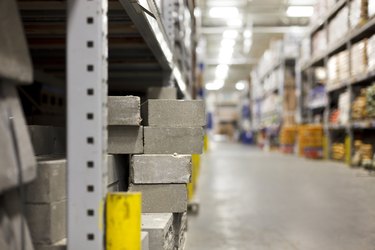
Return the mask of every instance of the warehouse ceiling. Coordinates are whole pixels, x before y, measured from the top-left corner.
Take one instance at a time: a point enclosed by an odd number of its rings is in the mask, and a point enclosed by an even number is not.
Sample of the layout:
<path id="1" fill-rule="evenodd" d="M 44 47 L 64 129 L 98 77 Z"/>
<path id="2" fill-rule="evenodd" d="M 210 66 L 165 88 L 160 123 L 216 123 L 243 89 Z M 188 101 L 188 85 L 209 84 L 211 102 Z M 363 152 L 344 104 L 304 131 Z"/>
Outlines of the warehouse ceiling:
<path id="1" fill-rule="evenodd" d="M 290 6 L 312 5 L 316 0 L 201 0 L 197 3 L 200 9 L 201 21 L 202 44 L 204 45 L 203 53 L 204 63 L 206 64 L 205 79 L 205 83 L 212 83 L 216 81 L 220 78 L 225 78 L 223 90 L 235 90 L 236 83 L 242 80 L 249 79 L 251 69 L 256 63 L 267 48 L 272 40 L 276 40 L 282 38 L 286 32 L 301 32 L 307 28 L 309 18 L 305 17 L 293 17 L 287 16 L 286 10 Z M 228 65 L 228 74 L 224 77 L 226 68 L 223 66 L 216 70 L 218 64 Z M 230 47 L 234 44 L 232 53 L 230 53 Z"/>

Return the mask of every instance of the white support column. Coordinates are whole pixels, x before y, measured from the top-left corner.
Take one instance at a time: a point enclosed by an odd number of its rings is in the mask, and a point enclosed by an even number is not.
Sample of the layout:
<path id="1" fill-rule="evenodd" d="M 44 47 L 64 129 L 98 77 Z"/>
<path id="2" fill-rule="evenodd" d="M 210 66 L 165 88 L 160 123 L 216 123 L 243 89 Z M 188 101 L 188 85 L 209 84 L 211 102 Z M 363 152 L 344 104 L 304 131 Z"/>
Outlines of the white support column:
<path id="1" fill-rule="evenodd" d="M 107 0 L 68 0 L 67 41 L 67 92 L 68 108 L 67 112 L 68 148 L 68 250 L 75 250 L 82 249 L 99 250 L 103 249 L 103 198 L 105 194 L 106 186 L 103 176 L 106 172 L 107 132 L 107 80 L 108 72 L 107 59 L 108 55 L 107 32 Z"/>

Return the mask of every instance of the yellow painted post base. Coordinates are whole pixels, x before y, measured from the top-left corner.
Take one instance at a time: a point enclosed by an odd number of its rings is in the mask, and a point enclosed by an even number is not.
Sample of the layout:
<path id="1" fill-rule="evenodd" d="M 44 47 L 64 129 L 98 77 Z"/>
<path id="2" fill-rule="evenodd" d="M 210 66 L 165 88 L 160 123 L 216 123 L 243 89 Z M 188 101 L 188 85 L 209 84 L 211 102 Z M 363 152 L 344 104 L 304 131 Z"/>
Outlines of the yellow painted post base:
<path id="1" fill-rule="evenodd" d="M 141 193 L 134 193 L 116 192 L 114 193 L 108 193 L 106 200 L 106 250 L 141 250 Z"/>

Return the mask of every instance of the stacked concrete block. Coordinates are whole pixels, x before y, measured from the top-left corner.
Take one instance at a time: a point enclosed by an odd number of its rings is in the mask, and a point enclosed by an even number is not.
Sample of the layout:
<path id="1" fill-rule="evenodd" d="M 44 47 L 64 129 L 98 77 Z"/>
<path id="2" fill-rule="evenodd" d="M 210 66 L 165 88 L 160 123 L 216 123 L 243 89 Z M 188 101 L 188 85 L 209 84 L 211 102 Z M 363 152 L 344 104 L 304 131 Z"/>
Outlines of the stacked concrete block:
<path id="1" fill-rule="evenodd" d="M 62 240 L 54 244 L 50 245 L 44 245 L 36 244 L 34 249 L 37 250 L 66 250 L 67 248 L 67 240 L 65 239 Z"/>
<path id="2" fill-rule="evenodd" d="M 150 87 L 152 88 L 148 88 L 147 95 L 147 99 L 171 99 L 173 100 L 177 99 L 177 89 L 174 87 Z"/>
<path id="3" fill-rule="evenodd" d="M 108 126 L 108 152 L 111 154 L 138 154 L 143 153 L 143 127 L 141 126 L 140 105 L 140 98 L 133 96 L 110 96 L 108 100 Z"/>
<path id="4" fill-rule="evenodd" d="M 48 249 L 56 244 L 60 241 L 66 238 L 66 210 L 67 205 L 66 178 L 66 161 L 62 156 L 50 155 L 38 157 L 37 178 L 26 188 L 26 216 L 33 242 L 35 246 Z"/>
<path id="5" fill-rule="evenodd" d="M 174 236 L 173 225 L 173 215 L 170 213 L 143 213 L 142 216 L 142 231 L 148 232 L 149 240 L 149 250 L 173 250 L 175 242 Z"/>
<path id="6" fill-rule="evenodd" d="M 144 122 L 144 150 L 145 154 L 202 154 L 204 133 L 203 127 L 205 124 L 205 114 L 203 101 L 191 101 L 169 100 L 149 100 L 142 105 L 142 111 Z"/>
<path id="7" fill-rule="evenodd" d="M 183 213 L 174 213 L 173 216 L 173 227 L 175 242 L 174 247 L 175 245 L 175 250 L 180 250 L 184 249 L 186 241 L 187 233 L 187 213 L 185 212 Z"/>
<path id="8" fill-rule="evenodd" d="M 141 234 L 141 249 L 143 250 L 147 250 L 151 249 L 149 247 L 149 236 L 148 232 L 142 231 Z"/>

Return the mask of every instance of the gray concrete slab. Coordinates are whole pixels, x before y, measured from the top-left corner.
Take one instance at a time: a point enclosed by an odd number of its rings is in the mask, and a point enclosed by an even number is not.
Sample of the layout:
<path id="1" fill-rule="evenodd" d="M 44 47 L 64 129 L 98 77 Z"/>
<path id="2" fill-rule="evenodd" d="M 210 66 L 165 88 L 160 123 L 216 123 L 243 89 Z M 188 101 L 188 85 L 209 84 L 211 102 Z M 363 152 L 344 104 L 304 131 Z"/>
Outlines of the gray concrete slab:
<path id="1" fill-rule="evenodd" d="M 172 222 L 173 222 L 172 213 L 142 213 L 142 231 L 148 232 L 149 238 L 149 249 L 154 250 L 173 250 L 174 244 L 174 236 Z"/>
<path id="2" fill-rule="evenodd" d="M 173 127 L 202 127 L 206 125 L 206 120 L 205 105 L 204 101 L 200 100 L 149 100 L 142 104 L 142 111 L 143 125 L 148 126 Z"/>
<path id="3" fill-rule="evenodd" d="M 26 191 L 26 201 L 30 203 L 49 203 L 63 200 L 67 198 L 66 183 L 67 183 L 66 176 L 66 160 L 63 156 L 49 155 L 37 157 L 37 178 L 27 186 Z"/>
<path id="4" fill-rule="evenodd" d="M 143 153 L 143 127 L 131 126 L 108 126 L 108 153 L 113 154 L 139 154 Z"/>
<path id="5" fill-rule="evenodd" d="M 61 127 L 49 126 L 33 125 L 29 125 L 28 128 L 35 155 L 59 154 L 65 154 L 66 150 L 66 132 L 65 128 Z"/>
<path id="6" fill-rule="evenodd" d="M 184 183 L 186 184 L 190 182 L 192 169 L 191 160 L 191 155 L 151 155 L 146 154 L 142 155 L 133 155 L 131 159 L 130 170 L 130 174 L 131 182 L 137 184 L 159 184 L 180 183 Z"/>
<path id="7" fill-rule="evenodd" d="M 108 125 L 128 125 L 139 126 L 141 122 L 140 105 L 140 98 L 136 96 L 108 96 Z"/>
<path id="8" fill-rule="evenodd" d="M 144 154 L 175 154 L 173 153 L 181 154 L 201 154 L 203 149 L 203 143 L 204 133 L 203 128 L 194 127 L 188 128 L 178 128 L 156 127 L 144 127 Z"/>
<path id="9" fill-rule="evenodd" d="M 287 156 L 276 153 L 265 153 L 251 147 L 232 144 L 213 144 L 210 151 L 202 160 L 202 171 L 198 191 L 198 197 L 200 201 L 200 214 L 196 217 L 189 217 L 189 233 L 187 250 L 213 249 L 217 250 L 240 249 L 265 250 L 323 250 L 351 250 L 355 249 L 368 250 L 373 250 L 375 245 L 375 178 L 370 176 L 363 170 L 349 168 L 343 164 L 327 161 L 317 161 L 307 160 L 293 156 Z"/>
<path id="10" fill-rule="evenodd" d="M 66 250 L 67 248 L 67 240 L 65 239 L 62 240 L 54 244 L 45 245 L 41 244 L 35 244 L 35 250 Z"/>
<path id="11" fill-rule="evenodd" d="M 147 213 L 176 213 L 185 212 L 187 209 L 187 189 L 186 184 L 153 184 L 139 185 L 131 184 L 129 187 L 129 191 L 134 192 L 142 192 L 142 212 Z"/>
<path id="12" fill-rule="evenodd" d="M 26 216 L 27 222 L 29 226 L 32 239 L 35 244 L 53 244 L 65 238 L 66 238 L 66 200 L 63 201 L 55 202 L 48 204 L 26 204 Z"/>
<path id="13" fill-rule="evenodd" d="M 177 99 L 177 89 L 174 87 L 151 87 L 147 89 L 147 98 L 150 99 Z"/>
<path id="14" fill-rule="evenodd" d="M 148 232 L 142 231 L 141 234 L 141 249 L 144 250 L 149 250 L 149 236 Z"/>

